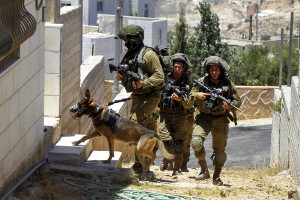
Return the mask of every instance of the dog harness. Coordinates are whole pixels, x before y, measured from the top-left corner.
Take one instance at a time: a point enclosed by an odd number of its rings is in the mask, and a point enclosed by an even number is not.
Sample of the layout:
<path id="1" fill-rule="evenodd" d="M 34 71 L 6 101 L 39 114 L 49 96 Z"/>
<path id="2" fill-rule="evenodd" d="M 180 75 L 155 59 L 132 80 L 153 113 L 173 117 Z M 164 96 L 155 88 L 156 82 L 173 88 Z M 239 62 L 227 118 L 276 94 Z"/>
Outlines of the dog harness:
<path id="1" fill-rule="evenodd" d="M 112 130 L 112 132 L 116 131 L 116 130 L 118 126 L 118 124 L 121 118 L 120 114 L 115 111 L 111 109 L 108 109 L 107 112 L 106 112 L 101 120 L 95 120 L 94 124 L 97 125 L 102 124 L 100 123 L 104 123 L 106 125 L 110 126 Z"/>

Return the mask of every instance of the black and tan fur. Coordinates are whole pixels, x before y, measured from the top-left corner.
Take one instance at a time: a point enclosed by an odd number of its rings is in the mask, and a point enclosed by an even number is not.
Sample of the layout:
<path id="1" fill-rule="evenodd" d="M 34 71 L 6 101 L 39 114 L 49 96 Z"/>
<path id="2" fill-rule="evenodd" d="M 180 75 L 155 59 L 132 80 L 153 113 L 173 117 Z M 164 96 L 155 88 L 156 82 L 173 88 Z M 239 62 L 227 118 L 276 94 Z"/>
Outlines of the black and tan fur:
<path id="1" fill-rule="evenodd" d="M 109 110 L 107 105 L 103 107 L 92 100 L 89 90 L 86 90 L 85 97 L 78 104 L 71 107 L 69 112 L 76 113 L 74 117 L 79 118 L 84 115 L 88 116 L 92 119 L 95 131 L 92 133 L 82 137 L 80 140 L 73 142 L 74 145 L 78 145 L 86 140 L 94 138 L 102 135 L 107 138 L 109 149 L 109 158 L 102 162 L 109 163 L 114 156 L 114 141 L 117 140 L 121 141 L 125 143 L 132 144 L 136 145 L 136 154 L 138 159 L 142 166 L 142 172 L 140 178 L 144 178 L 146 173 L 149 169 L 151 164 L 155 160 L 156 156 L 153 152 L 154 147 L 157 146 L 160 151 L 165 158 L 169 159 L 173 159 L 174 155 L 167 152 L 160 137 L 157 133 L 146 128 L 130 120 L 120 117 L 114 127 L 106 124 L 103 118 Z"/>

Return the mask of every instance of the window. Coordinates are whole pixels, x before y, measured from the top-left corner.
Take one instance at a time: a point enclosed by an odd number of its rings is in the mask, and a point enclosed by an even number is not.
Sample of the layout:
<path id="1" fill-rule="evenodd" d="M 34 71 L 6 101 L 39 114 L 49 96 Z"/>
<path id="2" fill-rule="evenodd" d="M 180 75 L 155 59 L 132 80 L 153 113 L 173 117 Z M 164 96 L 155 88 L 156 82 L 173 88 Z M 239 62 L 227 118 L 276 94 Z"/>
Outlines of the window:
<path id="1" fill-rule="evenodd" d="M 148 17 L 149 15 L 149 5 L 147 4 L 145 4 L 144 9 L 144 17 Z"/>
<path id="2" fill-rule="evenodd" d="M 61 0 L 60 4 L 61 2 L 61 7 L 66 6 L 71 6 L 71 1 L 65 0 Z"/>
<path id="3" fill-rule="evenodd" d="M 162 31 L 163 30 L 159 29 L 158 38 L 158 44 L 162 44 L 161 37 L 162 39 Z"/>
<path id="4" fill-rule="evenodd" d="M 8 67 L 20 57 L 20 45 L 30 37 L 33 35 L 36 29 L 36 22 L 34 17 L 28 12 L 24 6 L 24 1 L 20 1 L 2 0 L 0 3 L 0 14 L 1 12 L 0 19 L 0 73 Z"/>
<path id="5" fill-rule="evenodd" d="M 98 1 L 97 4 L 97 11 L 102 12 L 103 10 L 103 1 Z"/>
<path id="6" fill-rule="evenodd" d="M 69 3 L 61 3 L 61 7 L 66 6 L 71 6 L 71 4 Z"/>

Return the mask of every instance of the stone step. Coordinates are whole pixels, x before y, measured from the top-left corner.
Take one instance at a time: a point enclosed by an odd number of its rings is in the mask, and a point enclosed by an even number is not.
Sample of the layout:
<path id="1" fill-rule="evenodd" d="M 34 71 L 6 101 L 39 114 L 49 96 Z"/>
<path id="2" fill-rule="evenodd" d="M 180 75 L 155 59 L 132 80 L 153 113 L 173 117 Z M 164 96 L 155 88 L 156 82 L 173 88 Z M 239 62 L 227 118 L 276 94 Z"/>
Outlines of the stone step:
<path id="1" fill-rule="evenodd" d="M 114 151 L 114 156 L 111 161 L 110 163 L 103 163 L 103 161 L 107 160 L 109 156 L 109 151 L 93 151 L 87 160 L 83 165 L 83 167 L 90 168 L 122 168 L 122 152 L 116 151 Z"/>
<path id="2" fill-rule="evenodd" d="M 48 159 L 49 163 L 54 164 L 59 164 L 81 166 L 87 159 L 91 153 L 92 149 L 92 140 L 88 140 L 84 142 L 77 146 L 73 146 L 72 142 L 75 141 L 79 140 L 80 138 L 84 136 L 85 135 L 79 134 L 62 134 L 60 139 L 59 140 L 55 145 L 55 146 L 48 151 Z"/>

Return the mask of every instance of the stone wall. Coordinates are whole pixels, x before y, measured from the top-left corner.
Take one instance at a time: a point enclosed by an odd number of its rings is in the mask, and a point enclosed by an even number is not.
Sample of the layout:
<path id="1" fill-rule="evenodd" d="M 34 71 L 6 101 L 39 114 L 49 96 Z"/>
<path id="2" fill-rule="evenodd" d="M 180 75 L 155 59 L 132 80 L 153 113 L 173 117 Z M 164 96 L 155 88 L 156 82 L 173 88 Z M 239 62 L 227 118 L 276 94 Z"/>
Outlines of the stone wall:
<path id="1" fill-rule="evenodd" d="M 80 70 L 80 97 L 78 101 L 84 97 L 86 89 L 89 89 L 92 96 L 94 100 L 95 101 L 101 105 L 105 105 L 105 98 L 106 94 L 105 87 L 105 78 L 103 75 L 105 70 L 104 69 L 104 57 L 102 56 L 91 56 L 81 65 Z M 93 130 L 93 127 L 91 119 L 86 116 L 83 116 L 79 121 L 80 125 L 79 132 L 72 132 L 72 134 L 87 134 Z"/>
<path id="2" fill-rule="evenodd" d="M 70 105 L 76 103 L 80 95 L 79 90 L 80 92 L 80 66 L 82 63 L 81 56 L 82 58 L 82 12 L 81 7 L 72 6 L 62 7 L 61 12 L 59 19 L 54 23 L 64 24 L 63 28 L 62 26 L 61 39 L 61 99 L 60 103 L 61 107 L 60 119 L 61 118 L 60 124 L 62 133 L 69 133 L 78 132 L 79 128 L 78 123 L 72 119 L 69 110 Z"/>
<path id="3" fill-rule="evenodd" d="M 241 98 L 242 104 L 240 108 L 240 109 L 244 111 L 242 112 L 237 111 L 237 115 L 239 120 L 244 120 L 262 118 L 271 118 L 272 116 L 273 108 L 274 90 L 279 87 L 275 87 L 255 86 L 236 86 L 237 91 Z"/>
<path id="4" fill-rule="evenodd" d="M 280 105 L 281 110 L 273 113 L 273 125 L 271 138 L 270 163 L 272 165 L 276 164 L 281 166 L 284 169 L 290 169 L 291 174 L 294 180 L 298 183 L 300 183 L 300 173 L 299 169 L 300 163 L 300 124 L 299 120 L 300 116 L 300 111 L 299 84 L 299 77 L 292 77 L 291 87 L 283 86 L 280 91 L 279 89 L 275 91 L 274 102 L 281 102 L 281 107 Z"/>
<path id="5" fill-rule="evenodd" d="M 28 0 L 24 2 L 26 10 L 35 18 L 37 26 L 34 34 L 20 45 L 20 57 L 5 70 L 0 73 L 0 163 L 0 199 L 16 182 L 20 176 L 41 160 L 44 159 L 45 150 L 43 145 L 44 131 L 44 54 L 44 24 L 42 21 L 42 10 L 37 10 L 35 4 L 35 0 Z"/>

